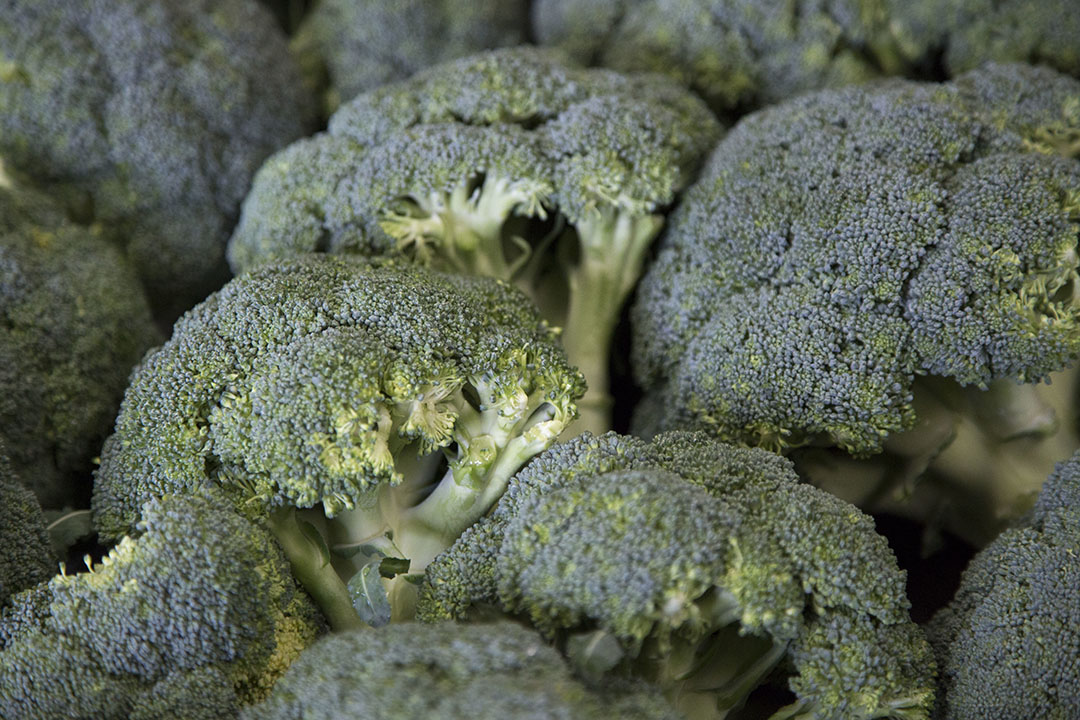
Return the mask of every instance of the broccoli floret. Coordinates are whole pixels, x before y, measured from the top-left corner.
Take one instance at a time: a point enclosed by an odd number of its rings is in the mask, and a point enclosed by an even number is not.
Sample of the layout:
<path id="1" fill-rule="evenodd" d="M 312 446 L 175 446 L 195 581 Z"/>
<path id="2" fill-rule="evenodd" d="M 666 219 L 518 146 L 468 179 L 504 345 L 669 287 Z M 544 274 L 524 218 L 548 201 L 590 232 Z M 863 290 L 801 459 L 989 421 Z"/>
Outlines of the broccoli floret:
<path id="1" fill-rule="evenodd" d="M 790 461 L 765 451 L 722 444 L 699 432 L 660 434 L 651 444 L 629 436 L 584 434 L 541 455 L 515 477 L 497 507 L 429 566 L 419 605 L 420 619 L 468 618 L 474 610 L 490 605 L 523 617 L 567 647 L 585 669 L 640 676 L 663 687 L 680 708 L 694 718 L 723 718 L 782 661 L 792 666 L 789 686 L 798 699 L 776 717 L 851 718 L 926 718 L 933 701 L 933 661 L 927 643 L 909 617 L 904 574 L 871 519 L 847 503 L 798 480 Z"/>
<path id="2" fill-rule="evenodd" d="M 533 26 L 540 44 L 560 47 L 581 63 L 597 64 L 623 71 L 661 72 L 699 93 L 718 112 L 734 112 L 779 101 L 805 90 L 862 82 L 880 75 L 884 66 L 894 73 L 905 66 L 890 56 L 875 57 L 868 46 L 882 30 L 882 13 L 868 3 L 846 1 L 827 3 L 816 0 L 586 0 L 537 0 L 532 7 Z"/>
<path id="3" fill-rule="evenodd" d="M 975 556 L 962 577 L 960 587 L 951 604 L 937 613 L 926 628 L 942 671 L 937 715 L 945 720 L 979 718 L 1064 720 L 1080 716 L 1080 461 L 1080 451 L 1056 468 L 1047 480 L 1032 512 Z"/>
<path id="4" fill-rule="evenodd" d="M 307 77 L 308 84 L 325 92 L 324 106 L 330 112 L 354 96 L 391 82 L 402 80 L 427 67 L 492 48 L 518 45 L 524 42 L 528 24 L 528 6 L 525 0 L 483 0 L 466 3 L 444 0 L 321 0 L 305 18 L 292 40 L 291 47 Z"/>
<path id="5" fill-rule="evenodd" d="M 575 416 L 575 400 L 584 393 L 581 375 L 569 366 L 555 336 L 522 293 L 495 279 L 444 274 L 411 263 L 373 265 L 361 259 L 314 255 L 260 268 L 235 280 L 184 316 L 175 326 L 172 338 L 135 370 L 113 434 L 104 448 L 94 493 L 95 522 L 106 538 L 117 537 L 133 527 L 145 498 L 212 485 L 223 487 L 241 512 L 274 517 L 274 528 L 301 579 L 338 627 L 359 624 L 351 598 L 327 559 L 325 541 L 334 551 L 334 562 L 346 580 L 371 565 L 373 555 L 409 560 L 413 576 L 497 501 L 509 477 L 532 456 L 549 446 Z M 408 576 L 393 582 L 395 615 L 408 614 Z M 374 571 L 376 597 L 361 591 L 357 599 L 383 603 Z M 315 508 L 297 516 L 295 508 Z"/>
<path id="6" fill-rule="evenodd" d="M 227 276 L 223 249 L 255 170 L 270 153 L 308 132 L 315 109 L 288 54 L 286 40 L 268 12 L 253 0 L 202 0 L 174 3 L 145 0 L 37 0 L 4 3 L 0 11 L 0 153 L 13 168 L 26 173 L 66 200 L 76 220 L 100 222 L 123 243 L 159 314 L 169 319 L 222 284 Z"/>
<path id="7" fill-rule="evenodd" d="M 48 580 L 56 571 L 56 563 L 51 551 L 44 517 L 40 506 L 34 494 L 20 483 L 11 468 L 6 455 L 4 441 L 0 438 L 0 608 L 6 605 L 10 597 L 16 593 Z M 4 644 L 0 636 L 0 648 Z"/>
<path id="8" fill-rule="evenodd" d="M 5 446 L 14 472 L 47 509 L 72 503 L 83 505 L 89 502 L 91 461 L 108 432 L 120 402 L 129 372 L 147 348 L 161 340 L 138 280 L 120 252 L 86 228 L 67 222 L 62 211 L 48 198 L 26 187 L 0 185 L 0 440 Z"/>
<path id="9" fill-rule="evenodd" d="M 308 598 L 298 588 L 271 533 L 229 510 L 223 497 L 208 495 L 173 496 L 146 503 L 136 537 L 125 537 L 100 563 L 77 575 L 64 574 L 15 598 L 15 607 L 0 617 L 0 625 L 16 627 L 5 631 L 5 645 L 0 655 L 0 716 L 16 718 L 92 717 L 102 719 L 183 717 L 204 720 L 235 717 L 237 706 L 262 700 L 294 658 L 322 632 L 322 620 Z"/>
<path id="10" fill-rule="evenodd" d="M 676 720 L 679 716 L 654 692 L 642 686 L 627 685 L 616 688 L 591 688 L 574 678 L 559 654 L 538 635 L 512 622 L 466 625 L 447 623 L 432 625 L 399 624 L 369 631 L 347 631 L 326 637 L 304 652 L 280 681 L 267 701 L 247 709 L 241 717 L 251 720 L 364 717 L 382 720 L 413 720 L 421 716 L 446 720 L 600 720 L 608 717 L 623 720 Z"/>
<path id="11" fill-rule="evenodd" d="M 556 55 L 529 47 L 491 52 L 429 68 L 409 80 L 360 95 L 333 115 L 328 133 L 304 140 L 270 158 L 257 175 L 227 252 L 237 273 L 263 262 L 303 252 L 404 256 L 444 269 L 488 275 L 515 283 L 539 303 L 544 318 L 559 328 L 571 362 L 581 368 L 591 389 L 581 405 L 580 429 L 607 430 L 611 424 L 607 376 L 611 339 L 622 305 L 637 282 L 648 247 L 661 228 L 667 210 L 719 133 L 718 123 L 699 100 L 659 76 L 630 77 L 568 65 Z"/>
<path id="12" fill-rule="evenodd" d="M 923 84 L 897 80 L 881 86 L 817 92 L 747 117 L 717 146 L 700 181 L 688 190 L 668 229 L 657 261 L 643 279 L 632 312 L 635 374 L 654 397 L 641 427 L 705 429 L 724 439 L 791 451 L 811 479 L 870 510 L 891 509 L 925 519 L 939 514 L 950 528 L 980 546 L 1028 506 L 1052 463 L 1078 446 L 1071 396 L 1080 344 L 1077 241 L 1080 216 L 1080 83 L 1048 69 L 1020 65 L 988 65 L 949 84 Z M 874 463 L 849 460 L 885 451 Z M 918 476 L 935 479 L 911 487 Z"/>

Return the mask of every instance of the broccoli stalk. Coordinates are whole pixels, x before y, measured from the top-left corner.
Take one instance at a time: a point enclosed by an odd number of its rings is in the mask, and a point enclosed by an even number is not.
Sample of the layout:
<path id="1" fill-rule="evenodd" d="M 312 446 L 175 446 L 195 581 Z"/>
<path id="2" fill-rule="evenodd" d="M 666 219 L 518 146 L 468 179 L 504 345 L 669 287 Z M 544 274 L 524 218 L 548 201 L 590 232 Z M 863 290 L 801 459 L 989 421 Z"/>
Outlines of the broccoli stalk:
<path id="1" fill-rule="evenodd" d="M 809 448 L 792 453 L 802 473 L 813 483 L 869 511 L 932 521 L 925 538 L 928 552 L 937 541 L 937 519 L 948 515 L 950 528 L 975 547 L 985 546 L 1015 518 L 1020 517 L 1031 507 L 1050 467 L 1080 445 L 1075 404 L 1078 369 L 1051 374 L 1046 383 L 1024 384 L 1008 380 L 994 380 L 985 388 L 965 387 L 941 378 L 926 377 L 915 380 L 912 405 L 916 419 L 914 428 L 888 437 L 883 454 L 859 460 L 829 449 Z"/>
<path id="2" fill-rule="evenodd" d="M 398 209 L 389 211 L 380 222 L 381 228 L 398 241 L 398 250 L 411 253 L 418 261 L 430 264 L 438 253 L 442 263 L 457 272 L 484 275 L 511 282 L 531 253 L 524 239 L 514 243 L 513 252 L 504 246 L 503 227 L 512 216 L 544 218 L 548 215 L 544 205 L 551 190 L 541 183 L 502 177 L 492 174 L 481 178 L 469 178 L 448 192 L 433 192 L 424 197 L 411 196 L 402 200 Z"/>

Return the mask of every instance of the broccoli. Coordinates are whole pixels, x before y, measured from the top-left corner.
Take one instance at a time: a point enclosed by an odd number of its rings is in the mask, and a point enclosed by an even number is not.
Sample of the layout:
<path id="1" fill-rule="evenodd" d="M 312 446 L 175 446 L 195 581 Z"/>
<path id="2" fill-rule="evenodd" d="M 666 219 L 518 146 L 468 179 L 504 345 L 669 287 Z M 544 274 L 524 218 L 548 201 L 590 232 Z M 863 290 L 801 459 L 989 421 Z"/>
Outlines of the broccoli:
<path id="1" fill-rule="evenodd" d="M 937 716 L 947 720 L 974 718 L 1066 720 L 1080 716 L 1080 470 L 1080 451 L 1058 466 L 1046 482 L 1032 512 L 1013 528 L 1007 529 L 971 561 L 952 604 L 938 612 L 926 628 L 942 672 Z"/>
<path id="2" fill-rule="evenodd" d="M 46 508 L 89 503 L 91 461 L 111 427 L 130 371 L 148 347 L 161 341 L 140 284 L 122 254 L 92 231 L 67 221 L 61 209 L 46 196 L 10 180 L 0 188 L 0 440 L 6 447 L 13 471 Z"/>
<path id="3" fill-rule="evenodd" d="M 239 511 L 270 518 L 296 573 L 338 628 L 358 625 L 357 605 L 369 621 L 386 622 L 392 605 L 395 617 L 408 617 L 413 577 L 499 498 L 509 477 L 532 456 L 549 446 L 575 415 L 575 400 L 584 393 L 582 376 L 569 366 L 555 336 L 520 292 L 494 279 L 444 274 L 413 264 L 370 264 L 362 259 L 314 255 L 262 267 L 232 281 L 178 321 L 171 339 L 135 370 L 112 436 L 105 444 L 93 497 L 94 522 L 106 539 L 129 532 L 145 499 L 207 486 L 222 486 Z M 380 572 L 391 578 L 388 599 L 380 589 Z"/>
<path id="4" fill-rule="evenodd" d="M 12 599 L 15 606 L 0 616 L 4 642 L 0 657 L 0 716 L 25 720 L 88 716 L 100 720 L 183 718 L 205 720 L 235 717 L 240 705 L 261 701 L 290 662 L 323 631 L 323 620 L 292 578 L 286 561 L 269 531 L 228 510 L 226 500 L 209 493 L 153 499 L 144 507 L 137 537 L 125 537 L 100 563 L 77 575 L 63 574 Z"/>
<path id="5" fill-rule="evenodd" d="M 176 3 L 147 0 L 36 0 L 0 5 L 0 154 L 12 168 L 30 175 L 64 199 L 74 220 L 99 222 L 124 245 L 160 316 L 168 320 L 225 282 L 224 247 L 255 169 L 270 153 L 310 130 L 315 109 L 287 52 L 286 41 L 267 10 L 253 0 L 202 0 Z"/>
<path id="6" fill-rule="evenodd" d="M 690 718 L 722 718 L 780 663 L 790 665 L 789 686 L 798 699 L 774 718 L 926 718 L 933 701 L 933 661 L 925 638 L 909 618 L 902 571 L 869 517 L 829 494 L 798 481 L 790 461 L 765 451 L 722 444 L 701 433 L 674 432 L 658 436 L 653 442 L 611 433 L 596 438 L 587 433 L 545 452 L 517 474 L 493 512 L 464 533 L 457 543 L 429 565 L 417 612 L 421 620 L 466 619 L 488 605 L 525 618 L 564 645 L 585 671 L 635 675 L 660 685 Z"/>
<path id="7" fill-rule="evenodd" d="M 51 552 L 44 516 L 36 497 L 18 481 L 8 462 L 3 442 L 0 438 L 0 608 L 4 607 L 12 595 L 47 580 L 55 573 L 56 565 Z"/>
<path id="8" fill-rule="evenodd" d="M 634 374 L 652 396 L 636 426 L 642 433 L 674 428 L 701 429 L 731 441 L 789 451 L 811 480 L 871 511 L 890 510 L 940 522 L 980 547 L 1029 506 L 1052 463 L 1078 446 L 1072 395 L 1080 346 L 1077 248 L 1080 205 L 1080 82 L 1045 68 L 991 64 L 947 84 L 926 84 L 897 80 L 871 88 L 854 87 L 814 93 L 748 116 L 716 147 L 701 178 L 686 194 L 665 235 L 657 260 L 643 277 L 632 312 Z"/>
<path id="9" fill-rule="evenodd" d="M 885 11 L 894 43 L 901 54 L 924 64 L 941 65 L 950 77 L 974 69 L 986 61 L 1043 64 L 1080 78 L 1080 53 L 1075 40 L 1080 30 L 1080 15 L 1074 0 L 888 0 Z"/>
<path id="10" fill-rule="evenodd" d="M 581 369 L 591 389 L 580 405 L 579 429 L 607 430 L 611 425 L 607 375 L 612 336 L 623 304 L 636 283 L 649 246 L 663 224 L 664 215 L 720 131 L 716 121 L 700 101 L 659 76 L 624 77 L 607 71 L 587 71 L 565 64 L 556 55 L 529 47 L 491 52 L 429 68 L 407 81 L 362 94 L 335 113 L 327 133 L 301 141 L 270 158 L 258 173 L 227 251 L 237 273 L 269 260 L 305 252 L 350 253 L 378 256 L 406 256 L 438 268 L 488 275 L 514 282 L 537 301 L 546 320 L 558 327 L 570 361 Z"/>
<path id="11" fill-rule="evenodd" d="M 486 0 L 464 3 L 446 0 L 321 0 L 304 19 L 291 42 L 291 49 L 308 77 L 308 84 L 325 92 L 324 106 L 329 113 L 354 96 L 391 82 L 402 80 L 426 67 L 496 47 L 518 45 L 525 41 L 528 12 L 526 0 Z"/>
<path id="12" fill-rule="evenodd" d="M 654 692 L 645 687 L 629 685 L 594 689 L 575 679 L 556 650 L 549 648 L 537 634 L 509 621 L 489 624 L 465 625 L 446 623 L 432 625 L 400 624 L 369 631 L 348 631 L 325 637 L 300 655 L 263 704 L 247 708 L 241 717 L 251 720 L 364 717 L 382 720 L 412 720 L 421 716 L 448 720 L 598 720 L 615 717 L 624 720 L 677 720 L 678 715 Z"/>
<path id="13" fill-rule="evenodd" d="M 622 71 L 658 71 L 695 90 L 718 112 L 729 116 L 781 101 L 805 91 L 863 82 L 888 74 L 936 79 L 944 69 L 950 76 L 973 69 L 985 61 L 1043 63 L 1080 77 L 1080 54 L 1075 41 L 1080 25 L 1074 0 L 762 0 L 538 0 L 532 4 L 532 24 L 539 43 L 563 49 L 580 63 L 597 64 Z"/>
<path id="14" fill-rule="evenodd" d="M 532 23 L 539 43 L 561 48 L 579 62 L 606 66 L 623 71 L 649 71 L 663 73 L 698 93 L 719 113 L 738 113 L 757 106 L 773 103 L 804 90 L 862 82 L 879 76 L 884 60 L 893 60 L 888 69 L 897 71 L 896 60 L 884 55 L 880 60 L 870 53 L 868 45 L 880 27 L 881 12 L 867 2 L 804 0 L 537 0 L 532 5 Z"/>

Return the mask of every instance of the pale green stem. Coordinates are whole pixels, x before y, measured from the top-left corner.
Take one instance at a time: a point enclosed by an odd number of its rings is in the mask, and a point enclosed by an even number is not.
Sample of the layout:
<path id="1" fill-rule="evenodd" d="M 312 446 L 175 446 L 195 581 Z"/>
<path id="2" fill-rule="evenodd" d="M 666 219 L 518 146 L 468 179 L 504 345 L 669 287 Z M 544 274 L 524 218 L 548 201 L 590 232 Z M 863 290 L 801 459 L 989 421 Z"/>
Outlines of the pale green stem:
<path id="1" fill-rule="evenodd" d="M 324 549 L 315 540 L 304 533 L 299 524 L 294 509 L 288 508 L 274 512 L 270 517 L 270 526 L 289 560 L 294 574 L 322 610 L 335 631 L 367 627 L 354 610 L 349 592 L 331 564 Z"/>
<path id="2" fill-rule="evenodd" d="M 584 374 L 588 387 L 586 395 L 578 401 L 579 417 L 570 427 L 569 437 L 587 430 L 599 435 L 611 429 L 612 400 L 609 391 L 608 363 L 610 358 L 612 337 L 624 304 L 638 281 L 648 248 L 662 227 L 663 218 L 652 215 L 636 216 L 624 211 L 606 209 L 578 222 L 579 252 L 577 264 L 566 270 L 569 298 L 561 339 L 569 360 Z"/>

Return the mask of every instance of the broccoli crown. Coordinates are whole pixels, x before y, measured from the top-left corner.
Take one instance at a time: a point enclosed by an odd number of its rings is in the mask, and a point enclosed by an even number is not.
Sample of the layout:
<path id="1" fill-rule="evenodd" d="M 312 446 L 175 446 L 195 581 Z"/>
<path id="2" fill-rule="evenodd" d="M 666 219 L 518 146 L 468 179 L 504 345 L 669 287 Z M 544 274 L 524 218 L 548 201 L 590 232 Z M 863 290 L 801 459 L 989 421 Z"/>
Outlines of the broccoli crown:
<path id="1" fill-rule="evenodd" d="M 704 173 L 675 212 L 657 261 L 643 279 L 633 311 L 635 372 L 642 383 L 665 399 L 648 404 L 664 416 L 648 420 L 649 426 L 706 428 L 724 438 L 775 447 L 822 440 L 858 455 L 879 451 L 886 437 L 913 424 L 912 387 L 915 376 L 933 375 L 980 387 L 998 379 L 1032 383 L 1073 364 L 1079 352 L 1077 285 L 1080 164 L 1076 160 L 1080 130 L 1080 83 L 1048 69 L 1016 65 L 989 65 L 947 84 L 902 82 L 813 93 L 747 117 L 717 146 Z"/>
<path id="2" fill-rule="evenodd" d="M 49 579 L 55 572 L 56 566 L 49 543 L 45 521 L 40 505 L 32 492 L 21 485 L 8 462 L 3 442 L 0 438 L 0 607 L 5 606 L 12 595 Z M 0 635 L 0 648 L 4 644 Z"/>
<path id="3" fill-rule="evenodd" d="M 121 253 L 87 229 L 65 221 L 64 215 L 48 198 L 25 188 L 0 186 L 0 439 L 6 447 L 13 469 L 23 483 L 32 488 L 45 507 L 57 507 L 89 494 L 89 482 L 82 491 L 76 484 L 91 467 L 91 457 L 96 453 L 115 416 L 129 373 L 146 349 L 160 340 L 140 285 Z"/>
<path id="4" fill-rule="evenodd" d="M 1018 525 L 1007 530 L 975 556 L 962 576 L 960 588 L 950 605 L 938 612 L 926 628 L 942 671 L 937 715 L 947 720 L 982 717 L 1067 719 L 1080 715 L 1080 561 L 1080 451 L 1058 466 L 1047 480 L 1032 512 Z"/>
<path id="5" fill-rule="evenodd" d="M 282 554 L 269 532 L 225 508 L 221 496 L 174 496 L 146 503 L 138 537 L 126 537 L 90 572 L 54 577 L 47 585 L 15 597 L 15 608 L 0 619 L 1 624 L 16 623 L 0 656 L 0 715 L 25 719 L 67 717 L 126 718 L 191 717 L 200 705 L 189 700 L 204 697 L 205 718 L 227 717 L 227 708 L 262 699 L 285 668 L 322 631 L 322 620 L 308 598 L 297 587 Z"/>
<path id="6" fill-rule="evenodd" d="M 123 238 L 129 255 L 160 312 L 177 313 L 220 285 L 225 279 L 224 244 L 255 170 L 268 154 L 307 132 L 313 106 L 288 55 L 285 38 L 268 12 L 253 0 L 201 0 L 197 2 L 165 3 L 137 0 L 100 3 L 89 0 L 46 0 L 6 3 L 0 11 L 0 108 L 0 152 L 13 167 L 32 175 L 66 198 L 79 219 L 101 221 Z"/>
<path id="7" fill-rule="evenodd" d="M 1042 63 L 1073 75 L 1080 75 L 1080 56 L 1074 40 L 1080 23 L 1072 0 L 833 0 L 538 0 L 532 4 L 532 24 L 539 43 L 559 47 L 581 62 L 627 71 L 658 71 L 695 90 L 719 112 L 737 112 L 781 101 L 804 91 L 857 83 L 886 74 L 925 75 L 941 63 L 951 76 L 989 61 Z"/>
<path id="8" fill-rule="evenodd" d="M 799 697 L 799 708 L 815 717 L 862 718 L 889 711 L 901 717 L 924 717 L 932 700 L 930 648 L 908 617 L 903 573 L 870 518 L 834 496 L 799 482 L 789 461 L 768 452 L 721 444 L 700 433 L 667 433 L 651 442 L 610 433 L 599 438 L 586 434 L 541 454 L 515 477 L 495 510 L 429 566 L 418 612 L 421 619 L 464 618 L 471 607 L 489 603 L 527 618 L 546 635 L 560 635 L 598 628 L 616 638 L 629 661 L 629 667 L 681 694 L 677 678 L 694 674 L 685 668 L 652 669 L 678 654 L 671 648 L 697 645 L 700 658 L 714 636 L 720 649 L 733 638 L 717 633 L 733 624 L 741 635 L 760 636 L 774 644 L 773 662 L 785 653 L 796 669 L 790 685 Z"/>
<path id="9" fill-rule="evenodd" d="M 538 318 L 532 305 L 515 289 L 492 279 L 443 274 L 413 265 L 373 265 L 356 259 L 312 256 L 262 268 L 237 279 L 184 316 L 175 326 L 172 338 L 135 370 L 113 434 L 105 446 L 94 492 L 95 521 L 106 537 L 120 536 L 134 524 L 145 498 L 207 485 L 222 485 L 242 508 L 259 512 L 278 507 L 322 505 L 328 515 L 369 502 L 373 488 L 401 483 L 408 458 L 444 449 L 456 478 L 463 483 L 500 463 L 500 453 L 547 446 L 575 414 L 574 401 L 583 391 L 581 376 L 568 365 L 552 330 Z"/>
<path id="10" fill-rule="evenodd" d="M 525 0 L 486 0 L 465 4 L 444 0 L 379 0 L 375 2 L 355 2 L 351 0 L 325 0 L 314 7 L 298 28 L 291 47 L 309 78 L 309 84 L 316 86 L 329 85 L 326 105 L 332 111 L 342 101 L 379 86 L 404 79 L 429 66 L 496 47 L 518 45 L 525 41 L 528 9 Z"/>
<path id="11" fill-rule="evenodd" d="M 540 44 L 558 46 L 581 62 L 628 71 L 658 71 L 695 90 L 720 112 L 772 103 L 805 90 L 864 81 L 881 73 L 877 59 L 867 50 L 873 33 L 881 31 L 879 15 L 867 3 L 856 0 L 824 3 L 819 0 L 654 0 L 634 2 L 627 0 L 537 0 L 532 9 L 533 25 Z"/>
<path id="12" fill-rule="evenodd" d="M 572 224 L 592 219 L 604 208 L 648 215 L 667 206 L 719 133 L 718 125 L 698 99 L 658 77 L 624 77 L 607 71 L 578 69 L 551 52 L 524 47 L 485 53 L 432 67 L 407 80 L 360 95 L 334 113 L 327 133 L 299 142 L 270 158 L 258 174 L 229 247 L 230 262 L 237 272 L 279 256 L 314 251 L 428 256 L 443 242 L 441 262 L 460 269 L 471 264 L 466 255 L 494 242 L 499 249 L 483 261 L 494 265 L 492 274 L 510 277 L 512 260 L 525 251 L 519 246 L 503 251 L 500 230 L 512 217 L 543 218 L 557 207 Z"/>
<path id="13" fill-rule="evenodd" d="M 451 622 L 433 625 L 398 624 L 374 630 L 336 633 L 319 641 L 299 657 L 263 704 L 247 708 L 241 718 L 276 720 L 309 718 L 368 717 L 384 720 L 410 720 L 420 716 L 451 720 L 521 718 L 525 720 L 587 720 L 614 717 L 630 720 L 674 720 L 679 716 L 654 692 L 639 686 L 624 686 L 615 691 L 588 687 L 573 677 L 561 657 L 535 633 L 509 621 L 490 624 L 459 625 Z"/>
<path id="14" fill-rule="evenodd" d="M 951 76 L 970 70 L 987 61 L 1009 62 L 1014 61 L 1046 65 L 1080 78 L 1080 53 L 1074 39 L 1080 31 L 1080 18 L 1071 0 L 887 0 L 885 10 L 895 42 L 908 57 L 923 58 L 939 53 L 945 69 Z"/>

